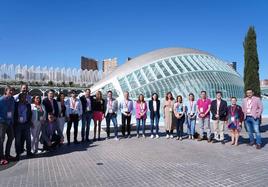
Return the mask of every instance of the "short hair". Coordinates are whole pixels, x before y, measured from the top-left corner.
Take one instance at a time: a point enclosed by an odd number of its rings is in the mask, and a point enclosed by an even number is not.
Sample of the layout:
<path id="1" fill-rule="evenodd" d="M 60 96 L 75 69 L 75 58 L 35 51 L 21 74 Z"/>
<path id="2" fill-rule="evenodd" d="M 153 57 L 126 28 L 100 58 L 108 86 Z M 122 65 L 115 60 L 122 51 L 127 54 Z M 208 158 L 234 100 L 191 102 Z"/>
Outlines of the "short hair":
<path id="1" fill-rule="evenodd" d="M 54 94 L 55 94 L 55 91 L 53 89 L 49 89 L 48 92 L 48 93 L 51 92 Z"/>
<path id="2" fill-rule="evenodd" d="M 24 86 L 28 87 L 28 84 L 26 83 L 22 83 L 20 87 L 22 88 Z"/>
<path id="3" fill-rule="evenodd" d="M 112 94 L 113 93 L 110 89 L 108 92 L 107 90 L 107 94 L 110 93 Z"/>
<path id="4" fill-rule="evenodd" d="M 237 100 L 238 99 L 234 96 L 232 96 L 231 99 L 233 99 Z"/>
<path id="5" fill-rule="evenodd" d="M 203 93 L 207 94 L 207 93 L 204 89 L 203 91 L 202 89 L 201 94 Z"/>
<path id="6" fill-rule="evenodd" d="M 246 88 L 246 93 L 248 91 L 252 91 L 253 93 L 253 89 L 252 88 L 248 88 L 247 90 Z"/>
<path id="7" fill-rule="evenodd" d="M 216 95 L 219 94 L 222 96 L 222 92 L 220 91 L 216 91 Z"/>
<path id="8" fill-rule="evenodd" d="M 84 92 L 89 91 L 91 92 L 91 89 L 88 88 L 84 90 L 86 91 Z"/>
<path id="9" fill-rule="evenodd" d="M 23 98 L 21 97 L 25 97 L 25 99 L 27 94 L 25 93 L 20 93 L 18 96 L 19 101 Z"/>
<path id="10" fill-rule="evenodd" d="M 47 116 L 54 116 L 52 117 L 56 116 L 51 112 L 47 114 L 49 115 Z"/>
<path id="11" fill-rule="evenodd" d="M 69 93 L 72 94 L 76 94 L 76 91 L 73 89 L 72 91 L 71 89 Z"/>

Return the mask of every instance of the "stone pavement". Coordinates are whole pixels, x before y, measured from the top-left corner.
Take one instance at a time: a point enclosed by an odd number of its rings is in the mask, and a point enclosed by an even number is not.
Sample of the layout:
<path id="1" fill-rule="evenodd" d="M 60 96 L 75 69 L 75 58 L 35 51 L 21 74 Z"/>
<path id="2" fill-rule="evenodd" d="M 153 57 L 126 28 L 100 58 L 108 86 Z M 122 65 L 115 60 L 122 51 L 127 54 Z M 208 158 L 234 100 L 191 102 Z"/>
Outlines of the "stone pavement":
<path id="1" fill-rule="evenodd" d="M 0 187 L 15 186 L 13 187 L 26 186 L 37 187 L 42 186 L 46 187 L 67 186 L 132 186 L 205 186 L 261 186 L 265 187 L 268 186 L 268 145 L 265 145 L 261 151 L 242 143 L 239 147 L 231 146 L 229 142 L 224 145 L 219 144 L 209 144 L 204 141 L 200 142 L 186 139 L 180 142 L 174 139 L 167 140 L 164 136 L 159 139 L 141 138 L 132 137 L 131 139 L 121 139 L 119 142 L 112 139 L 95 142 L 69 146 L 65 145 L 58 150 L 52 153 L 46 153 L 35 158 L 21 160 L 13 166 L 1 171 L 0 172 Z M 265 144 L 268 144 L 268 123 L 261 128 L 265 131 L 262 135 Z M 105 133 L 101 135 L 105 138 Z"/>

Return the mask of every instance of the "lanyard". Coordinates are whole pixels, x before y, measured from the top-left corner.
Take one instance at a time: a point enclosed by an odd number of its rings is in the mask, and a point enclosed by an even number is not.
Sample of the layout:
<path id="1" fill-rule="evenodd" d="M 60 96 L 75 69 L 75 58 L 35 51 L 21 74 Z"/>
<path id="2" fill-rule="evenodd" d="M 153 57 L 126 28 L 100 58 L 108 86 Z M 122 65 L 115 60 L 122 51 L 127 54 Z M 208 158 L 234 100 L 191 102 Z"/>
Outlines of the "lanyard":
<path id="1" fill-rule="evenodd" d="M 127 100 L 123 103 L 125 103 L 125 108 L 129 107 L 128 106 L 128 102 L 130 101 Z"/>
<path id="2" fill-rule="evenodd" d="M 235 114 L 236 106 L 231 106 L 231 116 L 235 116 Z"/>
<path id="3" fill-rule="evenodd" d="M 252 106 L 252 99 L 247 99 L 247 108 L 251 108 Z M 250 102 L 249 103 L 249 101 L 250 101 Z"/>
<path id="4" fill-rule="evenodd" d="M 76 100 L 72 99 L 71 103 L 72 107 L 72 109 L 76 109 Z"/>
<path id="5" fill-rule="evenodd" d="M 192 112 L 193 105 L 193 101 L 190 101 L 190 112 Z"/>

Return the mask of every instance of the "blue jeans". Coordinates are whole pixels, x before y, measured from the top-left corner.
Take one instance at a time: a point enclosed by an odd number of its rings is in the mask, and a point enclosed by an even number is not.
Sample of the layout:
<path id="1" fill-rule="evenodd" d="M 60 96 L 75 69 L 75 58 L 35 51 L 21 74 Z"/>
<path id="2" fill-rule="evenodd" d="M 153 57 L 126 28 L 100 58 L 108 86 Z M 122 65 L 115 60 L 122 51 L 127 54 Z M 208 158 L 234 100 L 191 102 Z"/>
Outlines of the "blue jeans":
<path id="1" fill-rule="evenodd" d="M 151 118 L 151 135 L 153 135 L 154 125 L 155 123 L 156 132 L 157 136 L 159 132 L 159 117 L 156 113 L 155 111 L 154 113 L 154 118 Z"/>
<path id="2" fill-rule="evenodd" d="M 90 126 L 91 121 L 93 117 L 93 113 L 91 112 L 85 112 L 82 116 L 82 126 L 81 133 L 82 139 L 87 139 L 89 138 Z M 86 134 L 85 136 L 85 132 L 86 130 Z"/>
<path id="3" fill-rule="evenodd" d="M 112 120 L 114 127 L 115 138 L 116 137 L 118 137 L 118 130 L 117 115 L 114 113 L 108 113 L 106 116 L 107 133 L 107 135 L 108 139 L 110 136 L 110 121 Z"/>
<path id="4" fill-rule="evenodd" d="M 257 144 L 261 144 L 262 143 L 261 140 L 261 134 L 259 128 L 260 124 L 260 120 L 259 118 L 255 119 L 253 117 L 249 116 L 247 116 L 245 120 L 245 124 L 247 128 L 250 141 L 250 143 L 253 143 L 254 141 L 254 136 L 253 134 L 255 131 L 256 135 L 256 142 Z"/>
<path id="5" fill-rule="evenodd" d="M 191 119 L 190 117 L 187 117 L 187 131 L 188 135 L 194 136 L 195 132 L 195 130 L 196 118 Z"/>
<path id="6" fill-rule="evenodd" d="M 136 131 L 137 129 L 137 135 L 139 135 L 140 126 L 140 122 L 142 122 L 142 131 L 144 136 L 145 134 L 145 125 L 146 119 L 136 119 L 136 125 L 137 123 L 136 129 L 137 127 Z"/>

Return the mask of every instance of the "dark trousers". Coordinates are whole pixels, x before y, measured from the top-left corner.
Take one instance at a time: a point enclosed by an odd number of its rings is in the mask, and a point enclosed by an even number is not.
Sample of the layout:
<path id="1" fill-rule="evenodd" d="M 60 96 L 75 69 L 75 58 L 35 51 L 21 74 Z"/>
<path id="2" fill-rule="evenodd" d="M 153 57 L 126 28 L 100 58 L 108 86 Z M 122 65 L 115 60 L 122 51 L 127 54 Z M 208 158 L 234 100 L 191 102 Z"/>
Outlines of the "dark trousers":
<path id="1" fill-rule="evenodd" d="M 130 135 L 131 127 L 130 122 L 131 124 L 131 116 L 127 116 L 123 114 L 122 115 L 122 127 L 121 132 L 122 130 L 122 135 L 125 136 L 125 131 L 127 127 L 127 135 L 129 136 Z"/>
<path id="2" fill-rule="evenodd" d="M 8 156 L 10 155 L 10 151 L 13 139 L 14 139 L 14 132 L 13 127 L 12 125 L 8 125 L 6 124 L 0 123 L 0 159 L 4 159 L 4 153 L 3 155 L 4 150 L 3 152 L 4 147 L 3 144 L 4 144 L 5 134 L 7 134 L 8 139 L 7 139 L 5 151 L 5 155 Z"/>
<path id="3" fill-rule="evenodd" d="M 90 125 L 91 121 L 93 117 L 93 113 L 91 112 L 85 112 L 82 116 L 82 124 L 81 135 L 83 140 L 85 139 L 89 139 Z M 85 132 L 86 130 L 86 134 Z"/>
<path id="4" fill-rule="evenodd" d="M 70 142 L 70 131 L 73 123 L 74 125 L 74 141 L 77 141 L 77 137 L 78 129 L 79 118 L 78 114 L 70 114 L 68 123 L 67 124 L 67 132 L 66 130 L 67 136 L 67 140 L 69 144 Z"/>
<path id="5" fill-rule="evenodd" d="M 54 134 L 53 133 L 51 140 L 50 140 L 52 144 L 50 147 L 48 146 L 47 142 L 44 142 L 43 147 L 44 145 L 43 149 L 45 150 L 49 150 L 54 149 L 60 144 L 61 139 L 60 135 Z"/>
<path id="6" fill-rule="evenodd" d="M 18 123 L 15 128 L 15 144 L 16 154 L 19 155 L 22 153 L 24 148 L 22 142 L 26 141 L 26 144 L 27 154 L 30 154 L 31 152 L 31 139 L 30 128 L 30 124 L 28 123 L 22 123 L 24 124 Z"/>
<path id="7" fill-rule="evenodd" d="M 176 132 L 178 137 L 182 137 L 183 133 L 183 126 L 185 119 L 185 115 L 183 115 L 180 119 L 176 119 Z"/>

